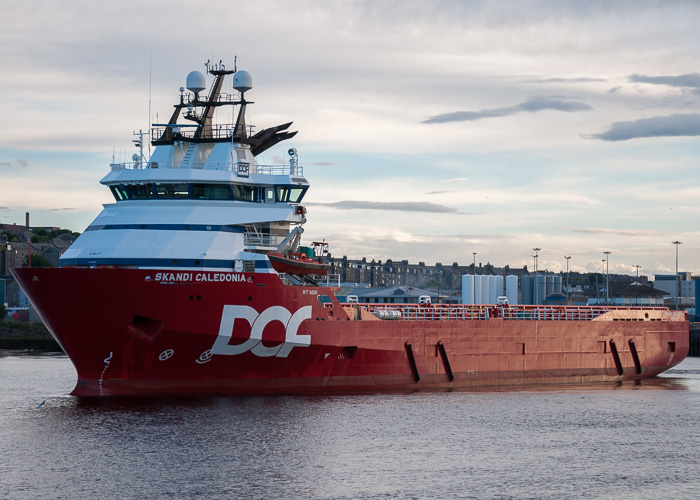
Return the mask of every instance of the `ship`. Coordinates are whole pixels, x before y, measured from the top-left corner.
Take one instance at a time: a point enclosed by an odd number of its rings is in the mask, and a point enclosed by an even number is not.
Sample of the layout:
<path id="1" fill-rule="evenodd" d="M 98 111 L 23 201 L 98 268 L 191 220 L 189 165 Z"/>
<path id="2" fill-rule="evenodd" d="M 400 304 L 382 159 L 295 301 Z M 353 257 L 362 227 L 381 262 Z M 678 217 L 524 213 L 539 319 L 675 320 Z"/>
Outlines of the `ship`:
<path id="1" fill-rule="evenodd" d="M 593 307 L 498 304 L 369 304 L 338 300 L 339 285 L 327 261 L 327 244 L 319 241 L 316 249 L 301 244 L 307 212 L 303 199 L 310 186 L 294 147 L 280 166 L 257 161 L 260 154 L 295 135 L 290 122 L 257 131 L 246 122 L 247 94 L 253 88 L 251 73 L 208 61 L 205 72 L 189 72 L 169 121 L 150 125 L 147 133 L 135 132 L 137 151 L 129 162 L 113 163 L 101 182 L 114 197 L 61 257 L 58 268 L 15 268 L 11 271 L 43 321 L 77 369 L 75 396 L 186 394 L 256 395 L 475 389 L 489 386 L 624 381 L 653 377 L 680 363 L 688 353 L 689 322 L 686 312 L 659 307 Z M 144 150 L 148 139 L 154 148 L 147 158 Z"/>

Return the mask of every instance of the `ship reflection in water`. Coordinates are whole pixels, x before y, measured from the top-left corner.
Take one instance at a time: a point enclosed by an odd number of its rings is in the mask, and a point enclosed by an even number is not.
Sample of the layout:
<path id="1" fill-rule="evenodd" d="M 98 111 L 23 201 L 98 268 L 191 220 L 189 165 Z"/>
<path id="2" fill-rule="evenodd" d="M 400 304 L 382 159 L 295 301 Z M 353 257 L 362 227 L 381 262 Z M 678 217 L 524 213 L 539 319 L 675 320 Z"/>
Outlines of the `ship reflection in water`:
<path id="1" fill-rule="evenodd" d="M 684 498 L 700 496 L 700 442 L 696 424 L 700 409 L 700 358 L 689 358 L 663 376 L 638 382 L 483 389 L 474 391 L 319 396 L 243 397 L 83 398 L 67 397 L 76 374 L 67 357 L 0 356 L 0 408 L 0 451 L 3 457 L 3 494 L 11 498 L 57 497 L 184 498 Z"/>

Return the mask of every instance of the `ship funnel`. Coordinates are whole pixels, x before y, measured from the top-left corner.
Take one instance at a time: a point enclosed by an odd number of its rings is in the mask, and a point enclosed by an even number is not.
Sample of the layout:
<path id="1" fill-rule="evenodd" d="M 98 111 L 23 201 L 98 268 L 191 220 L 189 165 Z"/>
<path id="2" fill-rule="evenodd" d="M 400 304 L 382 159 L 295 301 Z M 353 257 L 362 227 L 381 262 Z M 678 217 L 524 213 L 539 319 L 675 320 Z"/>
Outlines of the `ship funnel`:
<path id="1" fill-rule="evenodd" d="M 252 89 L 252 77 L 250 73 L 246 71 L 242 70 L 236 72 L 233 79 L 233 88 L 238 91 L 242 93 L 248 90 Z"/>
<path id="2" fill-rule="evenodd" d="M 206 88 L 206 80 L 204 74 L 198 71 L 191 71 L 187 76 L 186 83 L 187 89 L 197 94 L 198 93 Z"/>

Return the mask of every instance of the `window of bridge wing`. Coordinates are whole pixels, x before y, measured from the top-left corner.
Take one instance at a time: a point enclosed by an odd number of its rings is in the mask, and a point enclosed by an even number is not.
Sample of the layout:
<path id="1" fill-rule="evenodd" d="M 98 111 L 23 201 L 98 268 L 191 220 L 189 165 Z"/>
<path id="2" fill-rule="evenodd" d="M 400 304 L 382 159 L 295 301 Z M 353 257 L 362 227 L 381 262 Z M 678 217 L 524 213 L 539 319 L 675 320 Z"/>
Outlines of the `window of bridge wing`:
<path id="1" fill-rule="evenodd" d="M 232 187 L 234 195 L 234 200 L 254 202 L 260 201 L 261 196 L 260 193 L 261 189 L 260 186 L 247 185 L 243 184 L 234 184 L 230 187 Z"/>
<path id="2" fill-rule="evenodd" d="M 153 189 L 151 184 L 140 184 L 136 185 L 121 185 L 109 186 L 116 201 L 136 200 L 147 199 L 153 199 L 154 197 Z"/>
<path id="3" fill-rule="evenodd" d="M 157 197 L 164 199 L 184 199 L 188 198 L 188 185 L 185 183 L 177 183 L 175 184 L 157 184 L 156 189 Z"/>
<path id="4" fill-rule="evenodd" d="M 192 184 L 192 197 L 195 199 L 220 200 L 229 200 L 233 198 L 231 187 L 227 184 Z"/>
<path id="5" fill-rule="evenodd" d="M 126 191 L 125 190 L 124 191 L 123 186 L 116 185 L 118 186 L 110 186 L 110 189 L 114 197 L 117 202 L 127 200 L 128 198 Z"/>
<path id="6" fill-rule="evenodd" d="M 277 202 L 283 202 L 300 203 L 306 191 L 306 187 L 286 186 L 277 186 Z"/>

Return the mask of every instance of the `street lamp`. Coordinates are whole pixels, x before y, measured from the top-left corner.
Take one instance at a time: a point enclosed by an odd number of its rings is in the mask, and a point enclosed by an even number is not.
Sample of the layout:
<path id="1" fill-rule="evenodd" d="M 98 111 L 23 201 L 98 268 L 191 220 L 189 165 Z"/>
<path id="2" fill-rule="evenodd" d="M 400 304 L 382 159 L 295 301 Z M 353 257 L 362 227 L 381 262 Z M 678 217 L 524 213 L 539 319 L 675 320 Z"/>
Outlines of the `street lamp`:
<path id="1" fill-rule="evenodd" d="M 602 269 L 601 276 L 602 278 L 605 274 L 605 259 L 602 259 Z M 598 304 L 603 300 L 601 296 L 599 299 Z M 603 287 L 604 285 L 604 281 L 603 279 L 603 284 L 600 285 L 600 287 Z M 596 277 L 596 285 L 597 283 L 597 275 Z M 600 292 L 602 296 L 602 291 L 601 289 Z"/>
<path id="2" fill-rule="evenodd" d="M 571 257 L 572 256 L 564 256 L 565 260 L 566 258 L 567 274 L 567 279 L 566 283 L 567 291 L 567 301 L 569 297 L 569 289 L 570 291 L 569 282 L 569 261 Z"/>
<path id="3" fill-rule="evenodd" d="M 638 287 L 640 286 L 639 279 L 639 270 L 641 266 L 642 265 L 634 265 L 633 267 L 637 268 L 636 269 L 636 282 Z M 637 292 L 636 296 L 635 305 L 638 305 L 639 293 L 639 288 L 637 288 Z"/>
<path id="4" fill-rule="evenodd" d="M 535 251 L 535 255 L 531 256 L 534 258 L 534 271 L 535 273 L 537 272 L 538 256 L 538 252 L 542 249 L 540 248 L 533 248 L 533 251 Z"/>
<path id="5" fill-rule="evenodd" d="M 537 272 L 538 257 L 538 253 L 542 248 L 533 248 L 533 251 L 535 251 L 535 255 L 531 256 L 534 258 L 534 268 L 533 291 L 533 301 L 535 305 L 539 305 L 538 287 Z"/>
<path id="6" fill-rule="evenodd" d="M 608 258 L 609 260 L 609 254 L 613 253 L 610 251 L 605 251 L 604 253 L 606 256 L 606 305 L 610 304 L 609 303 L 609 263 Z"/>
<path id="7" fill-rule="evenodd" d="M 679 245 L 683 243 L 679 241 L 675 241 L 671 243 L 676 246 L 676 262 L 675 271 L 676 277 L 675 275 L 676 283 L 676 310 L 678 310 L 679 306 L 679 295 L 680 295 L 679 291 L 679 287 L 678 264 L 678 251 Z"/>

